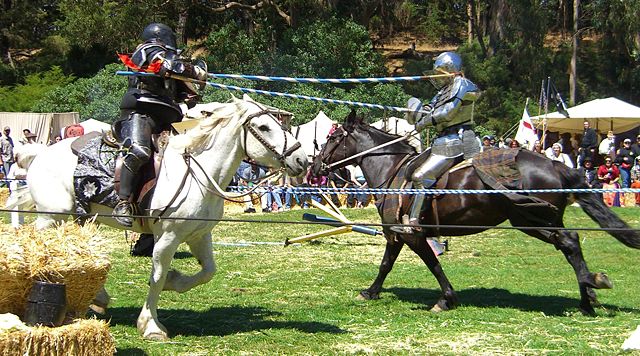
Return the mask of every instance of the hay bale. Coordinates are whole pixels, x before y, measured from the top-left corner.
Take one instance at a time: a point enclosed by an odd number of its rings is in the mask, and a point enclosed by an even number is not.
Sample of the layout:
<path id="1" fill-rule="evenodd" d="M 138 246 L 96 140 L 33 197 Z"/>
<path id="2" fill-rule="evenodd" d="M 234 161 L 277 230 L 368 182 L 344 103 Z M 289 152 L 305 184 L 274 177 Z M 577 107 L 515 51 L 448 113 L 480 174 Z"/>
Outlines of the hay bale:
<path id="1" fill-rule="evenodd" d="M 15 230 L 8 225 L 0 225 L 0 286 L 0 313 L 9 313 L 24 309 L 26 299 L 32 282 L 30 278 L 30 272 L 28 264 L 25 258 L 25 254 L 24 247 L 21 242 L 13 237 Z"/>
<path id="2" fill-rule="evenodd" d="M 9 189 L 4 187 L 3 187 L 1 188 L 0 189 L 0 206 L 5 206 L 5 202 L 6 202 L 10 194 Z"/>
<path id="3" fill-rule="evenodd" d="M 4 265 L 8 273 L 0 273 L 0 285 L 10 285 L 12 289 L 0 290 L 0 312 L 9 312 L 23 316 L 27 296 L 34 281 L 38 280 L 66 284 L 67 312 L 73 317 L 82 317 L 95 296 L 105 283 L 110 266 L 107 240 L 99 235 L 95 224 L 88 224 L 81 226 L 71 223 L 66 223 L 54 228 L 37 232 L 32 226 L 24 226 L 17 230 L 5 227 L 0 232 L 0 250 L 4 250 L 3 245 L 11 246 L 13 253 L 0 255 L 0 272 Z"/>
<path id="4" fill-rule="evenodd" d="M 116 352 L 114 340 L 109 331 L 109 326 L 106 322 L 94 319 L 84 320 L 80 319 L 70 324 L 55 328 L 22 326 L 0 331 L 0 355 L 12 356 L 33 355 L 79 355 L 83 356 L 104 355 L 112 355 Z"/>

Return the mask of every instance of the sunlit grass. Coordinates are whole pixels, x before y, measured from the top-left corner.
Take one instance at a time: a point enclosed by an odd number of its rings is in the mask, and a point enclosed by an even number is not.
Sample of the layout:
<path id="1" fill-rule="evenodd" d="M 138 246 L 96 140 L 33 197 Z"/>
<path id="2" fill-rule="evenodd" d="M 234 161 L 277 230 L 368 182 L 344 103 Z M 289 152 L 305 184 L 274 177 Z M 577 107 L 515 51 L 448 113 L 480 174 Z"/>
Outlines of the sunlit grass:
<path id="1" fill-rule="evenodd" d="M 106 319 L 110 319 L 119 354 L 185 355 L 236 354 L 531 354 L 617 354 L 623 341 L 640 322 L 640 278 L 639 251 L 627 248 L 603 232 L 581 232 L 584 254 L 592 272 L 607 272 L 615 289 L 598 291 L 602 307 L 597 308 L 598 317 L 583 317 L 577 309 L 579 294 L 574 272 L 561 253 L 552 246 L 516 231 L 494 230 L 472 236 L 449 238 L 451 250 L 440 258 L 444 269 L 458 293 L 461 306 L 453 311 L 437 314 L 428 311 L 440 294 L 437 283 L 422 261 L 406 247 L 386 281 L 380 300 L 364 301 L 356 299 L 358 292 L 373 283 L 384 250 L 385 238 L 352 233 L 287 247 L 272 245 L 236 246 L 232 243 L 252 241 L 282 242 L 287 238 L 321 230 L 324 226 L 250 223 L 221 223 L 214 230 L 215 251 L 218 272 L 211 282 L 183 294 L 165 292 L 161 295 L 159 316 L 170 332 L 171 340 L 165 343 L 143 341 L 137 333 L 135 322 L 147 292 L 150 258 L 129 257 L 129 244 L 122 233 L 109 228 L 100 228 L 113 241 L 113 268 L 106 286 L 114 299 Z M 274 214 L 229 214 L 230 218 L 301 220 L 302 209 Z M 172 266 L 182 271 L 193 272 L 200 268 L 184 246 L 179 251 Z M 564 222 L 570 227 L 596 227 L 578 208 L 569 208 Z M 379 222 L 374 209 L 344 211 L 354 221 Z M 634 227 L 638 227 L 638 210 L 631 208 L 614 210 Z"/>

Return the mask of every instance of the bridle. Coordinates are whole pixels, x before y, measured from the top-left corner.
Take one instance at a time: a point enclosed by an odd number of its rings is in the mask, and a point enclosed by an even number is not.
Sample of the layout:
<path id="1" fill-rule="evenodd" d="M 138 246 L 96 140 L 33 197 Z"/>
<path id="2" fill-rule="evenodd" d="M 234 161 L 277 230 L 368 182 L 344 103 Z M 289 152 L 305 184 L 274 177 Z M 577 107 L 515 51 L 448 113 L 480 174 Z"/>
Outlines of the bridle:
<path id="1" fill-rule="evenodd" d="M 322 153 L 326 147 L 326 145 L 320 153 L 321 161 L 321 170 L 324 171 L 329 172 L 336 167 L 340 168 L 350 161 L 356 158 L 363 156 L 379 149 L 396 143 L 402 141 L 406 140 L 412 136 L 414 131 L 412 131 L 402 136 L 397 138 L 366 150 L 327 165 L 324 162 L 324 158 Z M 331 157 L 339 146 L 350 133 L 342 127 L 343 133 L 341 139 L 335 147 L 329 152 L 329 156 L 327 156 L 327 159 Z M 344 144 L 343 146 L 346 156 L 346 144 Z"/>
<path id="2" fill-rule="evenodd" d="M 345 157 L 347 150 L 345 140 L 350 133 L 342 127 L 342 133 L 340 136 L 340 140 L 331 149 L 326 157 L 327 160 L 331 158 L 337 149 L 342 145 Z M 334 168 L 338 165 L 334 163 L 328 164 L 324 163 L 325 159 L 324 151 L 327 147 L 326 143 L 325 145 L 319 154 L 321 159 L 321 171 L 330 172 Z M 349 159 L 345 159 L 338 161 L 343 163 L 351 159 L 351 157 L 346 157 Z M 333 133 L 328 139 L 335 137 Z"/>
<path id="3" fill-rule="evenodd" d="M 274 116 L 275 111 L 267 109 L 262 109 L 261 111 L 248 115 L 244 124 L 243 122 L 244 136 L 244 148 L 246 154 L 248 133 L 250 133 L 266 148 L 273 153 L 281 164 L 282 168 L 286 167 L 285 159 L 294 153 L 301 146 L 300 142 L 296 142 L 293 146 L 287 149 L 287 142 L 286 130 L 284 127 Z M 282 128 L 283 132 L 284 140 L 283 152 L 279 153 L 274 145 L 270 144 L 259 131 L 250 125 L 252 119 L 263 115 L 267 115 Z M 247 158 L 253 159 L 248 154 L 247 152 Z M 260 107 L 257 103 L 251 102 L 254 104 L 260 108 Z"/>
<path id="4" fill-rule="evenodd" d="M 285 170 L 286 166 L 285 159 L 302 146 L 298 141 L 291 147 L 287 149 L 287 140 L 286 131 L 282 124 L 272 115 L 277 111 L 264 109 L 254 102 L 251 102 L 261 109 L 260 111 L 249 115 L 245 118 L 245 122 L 242 124 L 244 132 L 244 138 L 243 147 L 248 158 L 254 160 L 246 153 L 248 132 L 250 133 L 265 147 L 270 151 L 275 154 L 281 165 L 281 168 L 264 177 L 262 181 L 251 189 L 243 193 L 231 195 L 224 191 L 214 179 L 208 175 L 200 163 L 193 157 L 191 153 L 185 151 L 182 155 L 187 168 L 178 189 L 168 204 L 161 210 L 160 214 L 156 217 L 156 221 L 161 218 L 175 201 L 182 189 L 189 175 L 191 175 L 205 190 L 226 200 L 234 202 L 242 202 L 232 199 L 252 194 L 262 183 Z M 260 132 L 250 125 L 252 119 L 263 115 L 267 115 L 279 125 L 283 129 L 284 141 L 283 152 L 279 153 L 274 145 L 269 143 Z M 198 179 L 191 165 L 192 161 L 205 176 L 206 180 L 205 182 Z M 213 188 L 209 189 L 210 184 Z"/>

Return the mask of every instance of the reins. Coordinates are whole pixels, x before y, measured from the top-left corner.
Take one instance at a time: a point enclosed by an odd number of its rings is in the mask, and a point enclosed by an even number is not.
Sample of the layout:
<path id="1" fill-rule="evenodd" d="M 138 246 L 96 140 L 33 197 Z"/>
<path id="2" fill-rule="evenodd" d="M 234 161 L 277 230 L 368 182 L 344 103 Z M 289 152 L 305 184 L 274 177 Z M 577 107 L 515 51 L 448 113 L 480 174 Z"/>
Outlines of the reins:
<path id="1" fill-rule="evenodd" d="M 324 166 L 323 168 L 327 170 L 331 170 L 332 168 L 349 161 L 354 159 L 365 155 L 380 149 L 391 145 L 408 139 L 413 135 L 413 131 L 400 137 L 377 146 L 371 148 L 336 162 Z"/>
<path id="2" fill-rule="evenodd" d="M 286 131 L 284 134 L 284 141 L 283 152 L 279 153 L 274 145 L 270 144 L 258 131 L 249 124 L 252 119 L 266 114 L 275 121 L 282 127 L 269 109 L 263 109 L 260 111 L 252 114 L 247 117 L 242 125 L 245 131 L 244 138 L 244 148 L 246 153 L 248 132 L 252 134 L 263 146 L 276 155 L 276 157 L 281 164 L 281 168 L 268 174 L 253 187 L 242 193 L 228 193 L 221 188 L 215 179 L 210 176 L 190 152 L 184 152 L 182 156 L 187 167 L 185 173 L 179 186 L 171 200 L 162 210 L 155 220 L 158 221 L 172 205 L 176 200 L 185 184 L 188 176 L 191 175 L 196 182 L 208 192 L 230 202 L 239 203 L 245 202 L 234 199 L 250 195 L 263 184 L 277 175 L 281 175 L 286 166 L 285 159 L 302 146 L 299 141 L 287 149 L 287 140 Z M 200 180 L 191 165 L 192 160 L 206 178 L 205 182 Z M 257 103 L 253 103 L 257 106 L 260 107 Z M 210 184 L 213 188 L 209 187 Z"/>

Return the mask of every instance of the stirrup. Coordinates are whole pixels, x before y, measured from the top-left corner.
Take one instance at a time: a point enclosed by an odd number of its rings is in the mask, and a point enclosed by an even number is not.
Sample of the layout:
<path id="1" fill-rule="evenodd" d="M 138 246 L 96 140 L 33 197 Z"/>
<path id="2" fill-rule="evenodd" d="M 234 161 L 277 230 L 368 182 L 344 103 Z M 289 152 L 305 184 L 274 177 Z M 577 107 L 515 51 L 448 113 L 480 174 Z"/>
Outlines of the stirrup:
<path id="1" fill-rule="evenodd" d="M 415 219 L 409 220 L 409 216 L 405 214 L 406 215 L 403 215 L 402 223 L 405 225 L 415 225 L 413 226 L 392 226 L 390 229 L 394 232 L 402 234 L 411 234 L 418 233 L 422 231 L 422 229 L 419 225 L 419 219 Z"/>
<path id="2" fill-rule="evenodd" d="M 120 224 L 126 227 L 132 227 L 133 223 L 133 216 L 132 218 L 133 210 L 131 205 L 132 204 L 125 200 L 121 200 L 116 205 L 113 210 L 113 215 L 120 215 L 113 218 Z"/>

